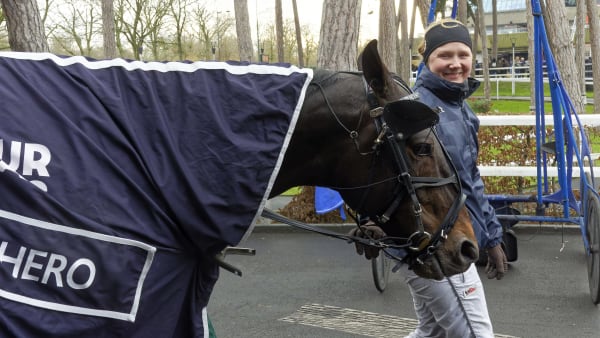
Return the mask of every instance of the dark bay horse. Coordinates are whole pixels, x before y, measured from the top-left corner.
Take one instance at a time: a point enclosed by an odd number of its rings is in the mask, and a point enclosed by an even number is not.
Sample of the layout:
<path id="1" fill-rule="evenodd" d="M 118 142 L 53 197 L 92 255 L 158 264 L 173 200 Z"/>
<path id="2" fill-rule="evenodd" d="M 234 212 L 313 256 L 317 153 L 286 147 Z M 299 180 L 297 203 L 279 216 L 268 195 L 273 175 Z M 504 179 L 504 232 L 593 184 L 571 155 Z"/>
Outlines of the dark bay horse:
<path id="1" fill-rule="evenodd" d="M 422 277 L 437 279 L 464 271 L 477 257 L 476 242 L 468 215 L 464 209 L 451 210 L 461 196 L 456 184 L 448 183 L 421 187 L 416 190 L 417 201 L 411 198 L 401 178 L 402 170 L 395 158 L 393 144 L 387 143 L 374 151 L 375 143 L 382 141 L 375 120 L 370 114 L 371 110 L 396 104 L 396 108 L 390 110 L 387 123 L 409 127 L 421 124 L 416 131 L 404 131 L 406 140 L 402 145 L 405 156 L 408 172 L 411 177 L 448 178 L 454 175 L 451 165 L 446 158 L 439 142 L 424 122 L 432 112 L 426 106 L 409 101 L 397 101 L 410 94 L 409 89 L 395 80 L 382 62 L 378 53 L 376 40 L 366 46 L 361 58 L 363 73 L 353 73 L 317 71 L 308 91 L 307 97 L 285 158 L 271 195 L 274 196 L 294 186 L 311 185 L 326 186 L 337 190 L 352 209 L 377 221 L 387 211 L 389 220 L 376 222 L 388 236 L 406 238 L 419 233 L 418 224 L 422 223 L 427 234 L 439 234 L 449 213 L 457 213 L 454 224 L 441 241 L 435 254 L 437 261 L 429 254 L 423 263 L 413 264 L 414 271 Z M 371 104 L 366 96 L 368 90 L 372 93 Z M 428 238 L 417 246 L 427 246 Z M 422 210 L 416 217 L 415 208 Z"/>
<path id="2" fill-rule="evenodd" d="M 377 222 L 388 235 L 377 243 L 409 250 L 408 260 L 421 276 L 435 278 L 464 271 L 477 256 L 475 239 L 461 201 L 460 185 L 432 129 L 438 114 L 408 96 L 410 90 L 390 74 L 380 60 L 374 41 L 368 45 L 362 56 L 362 73 L 314 71 L 287 66 L 210 62 L 143 62 L 123 60 L 93 60 L 80 57 L 60 57 L 52 54 L 0 52 L 0 109 L 3 121 L 0 125 L 0 254 L 0 337 L 198 337 L 207 335 L 207 304 L 219 274 L 218 255 L 226 246 L 235 246 L 250 232 L 268 196 L 274 196 L 295 185 L 318 185 L 336 188 L 353 209 Z"/>

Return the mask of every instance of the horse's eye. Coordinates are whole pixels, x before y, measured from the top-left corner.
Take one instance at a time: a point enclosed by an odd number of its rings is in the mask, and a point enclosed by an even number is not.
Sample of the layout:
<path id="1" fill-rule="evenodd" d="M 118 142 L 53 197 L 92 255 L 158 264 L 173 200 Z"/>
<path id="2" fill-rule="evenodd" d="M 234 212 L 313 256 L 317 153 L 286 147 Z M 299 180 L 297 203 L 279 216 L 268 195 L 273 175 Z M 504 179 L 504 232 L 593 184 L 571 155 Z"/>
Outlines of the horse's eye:
<path id="1" fill-rule="evenodd" d="M 414 145 L 413 144 L 412 149 L 413 151 L 416 156 L 431 156 L 432 154 L 432 145 L 428 143 L 418 143 Z"/>

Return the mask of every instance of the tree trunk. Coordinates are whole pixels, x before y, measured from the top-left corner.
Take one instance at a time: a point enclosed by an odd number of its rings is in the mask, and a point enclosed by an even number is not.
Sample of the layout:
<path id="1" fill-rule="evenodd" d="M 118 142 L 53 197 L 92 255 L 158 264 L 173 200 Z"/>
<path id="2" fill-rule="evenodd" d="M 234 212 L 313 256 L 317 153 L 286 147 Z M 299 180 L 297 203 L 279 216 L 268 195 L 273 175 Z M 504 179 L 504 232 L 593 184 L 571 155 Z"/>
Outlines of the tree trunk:
<path id="1" fill-rule="evenodd" d="M 600 22 L 598 16 L 598 10 L 594 1 L 588 0 L 586 2 L 589 21 L 589 26 L 592 60 L 591 64 L 596 66 L 592 67 L 594 88 L 593 92 L 594 94 L 594 114 L 600 114 L 600 91 L 596 85 L 596 84 L 600 83 L 600 62 Z"/>
<path id="2" fill-rule="evenodd" d="M 478 24 L 480 38 L 481 42 L 482 58 L 482 63 L 484 66 L 489 64 L 489 58 L 487 48 L 487 37 L 485 19 L 484 15 L 483 6 L 478 6 L 478 18 L 479 26 Z M 484 71 L 484 95 L 485 99 L 489 101 L 491 98 L 490 90 L 489 71 Z"/>
<path id="3" fill-rule="evenodd" d="M 580 89 L 582 93 L 585 93 L 585 27 L 586 5 L 584 1 L 580 1 L 576 3 L 576 16 L 574 22 L 574 26 L 575 30 L 574 34 L 575 48 L 575 61 L 579 74 L 578 76 Z"/>
<path id="4" fill-rule="evenodd" d="M 497 0 L 492 0 L 492 30 L 493 28 L 492 35 L 493 33 L 492 40 L 492 58 L 494 58 L 498 61 L 498 33 L 497 4 Z M 529 1 L 531 0 L 527 0 L 525 1 Z"/>
<path id="5" fill-rule="evenodd" d="M 429 9 L 431 1 L 429 0 L 414 0 L 417 4 L 421 17 L 421 21 L 423 25 L 424 28 L 427 28 L 428 24 L 428 19 Z"/>
<path id="6" fill-rule="evenodd" d="M 473 28 L 474 26 L 473 32 L 472 45 L 473 43 L 472 49 L 474 52 L 479 50 L 479 26 L 478 14 L 477 13 L 473 13 Z M 483 73 L 488 73 L 489 71 L 489 64 L 486 65 L 483 61 L 482 63 L 483 67 L 482 73 L 483 71 L 482 75 L 486 75 Z M 472 75 L 470 76 L 474 77 L 475 70 L 473 68 L 472 70 Z"/>
<path id="7" fill-rule="evenodd" d="M 408 82 L 411 75 L 412 55 L 411 57 L 410 44 L 408 34 L 407 2 L 406 0 L 400 0 L 397 13 L 396 28 L 400 30 L 400 40 L 398 40 L 397 49 L 398 60 L 397 65 L 397 71 L 401 78 Z"/>
<path id="8" fill-rule="evenodd" d="M 467 0 L 458 0 L 458 4 L 457 15 L 456 19 L 461 22 L 467 27 L 468 27 L 468 19 Z M 473 55 L 471 75 L 473 78 L 475 75 L 475 67 L 477 59 L 477 46 L 476 44 L 472 46 L 473 48 Z"/>
<path id="9" fill-rule="evenodd" d="M 114 20 L 115 16 L 114 11 L 114 0 L 102 0 L 102 12 L 103 34 L 103 49 L 105 58 L 110 59 L 117 57 L 116 41 L 115 36 L 115 25 Z"/>
<path id="10" fill-rule="evenodd" d="M 296 36 L 297 47 L 298 61 L 298 66 L 300 67 L 304 67 L 304 57 L 302 41 L 301 29 L 299 21 L 299 17 L 298 13 L 297 4 L 296 0 L 292 0 L 293 11 L 294 15 L 294 20 Z"/>
<path id="11" fill-rule="evenodd" d="M 13 51 L 32 52 L 48 52 L 49 50 L 39 12 L 36 0 L 1 0 L 4 14 L 6 19 L 6 23 L 8 32 L 9 44 Z"/>
<path id="12" fill-rule="evenodd" d="M 379 21 L 379 33 L 378 50 L 384 64 L 386 64 L 391 72 L 396 72 L 396 53 L 397 31 L 394 0 L 380 0 Z"/>
<path id="13" fill-rule="evenodd" d="M 457 19 L 464 24 L 467 25 L 468 15 L 468 7 L 467 0 L 458 0 L 458 4 Z"/>
<path id="14" fill-rule="evenodd" d="M 277 48 L 278 62 L 283 63 L 284 61 L 284 52 L 283 29 L 283 21 L 282 8 L 282 4 L 281 0 L 275 0 L 275 7 L 276 29 L 276 40 Z"/>
<path id="15" fill-rule="evenodd" d="M 528 60 L 529 64 L 530 84 L 530 111 L 535 110 L 531 108 L 535 106 L 535 77 L 537 76 L 535 73 L 535 63 L 536 61 L 535 56 L 535 52 L 534 43 L 535 45 L 534 36 L 534 19 L 532 13 L 532 6 L 531 1 L 526 1 L 526 10 L 528 14 L 526 16 L 527 20 L 528 34 Z"/>
<path id="16" fill-rule="evenodd" d="M 238 46 L 240 61 L 252 61 L 253 51 L 250 26 L 248 9 L 247 0 L 234 0 L 234 8 L 236 24 L 236 29 Z"/>
<path id="17" fill-rule="evenodd" d="M 551 49 L 554 55 L 558 69 L 567 92 L 571 99 L 577 112 L 582 112 L 584 108 L 584 102 L 577 78 L 577 69 L 574 62 L 575 58 L 573 45 L 570 39 L 570 32 L 564 2 L 553 2 L 552 6 L 545 6 L 543 13 L 546 28 Z"/>
<path id="18" fill-rule="evenodd" d="M 357 70 L 357 52 L 358 32 L 360 24 L 360 18 L 361 0 L 350 0 L 344 1 L 328 0 L 324 0 L 317 61 L 317 67 L 338 70 Z"/>

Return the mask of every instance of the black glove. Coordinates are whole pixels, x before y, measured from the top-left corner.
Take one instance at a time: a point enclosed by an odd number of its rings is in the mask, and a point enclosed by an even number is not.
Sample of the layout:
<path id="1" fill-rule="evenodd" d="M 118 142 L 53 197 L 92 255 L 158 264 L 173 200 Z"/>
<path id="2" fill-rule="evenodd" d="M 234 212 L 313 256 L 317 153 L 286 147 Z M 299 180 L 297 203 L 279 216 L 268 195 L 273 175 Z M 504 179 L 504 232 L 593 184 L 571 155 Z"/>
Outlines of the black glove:
<path id="1" fill-rule="evenodd" d="M 370 222 L 366 224 L 352 229 L 348 234 L 350 236 L 365 238 L 379 239 L 386 236 L 385 232 L 378 226 L 374 225 L 374 223 Z M 364 254 L 367 259 L 373 259 L 378 257 L 380 249 L 376 247 L 365 245 L 358 242 L 354 242 L 355 244 L 356 252 L 360 255 Z"/>
<path id="2" fill-rule="evenodd" d="M 488 260 L 486 268 L 486 273 L 489 280 L 495 278 L 499 280 L 503 278 L 505 274 L 508 270 L 508 264 L 506 256 L 500 244 L 495 246 L 487 249 L 488 256 Z"/>

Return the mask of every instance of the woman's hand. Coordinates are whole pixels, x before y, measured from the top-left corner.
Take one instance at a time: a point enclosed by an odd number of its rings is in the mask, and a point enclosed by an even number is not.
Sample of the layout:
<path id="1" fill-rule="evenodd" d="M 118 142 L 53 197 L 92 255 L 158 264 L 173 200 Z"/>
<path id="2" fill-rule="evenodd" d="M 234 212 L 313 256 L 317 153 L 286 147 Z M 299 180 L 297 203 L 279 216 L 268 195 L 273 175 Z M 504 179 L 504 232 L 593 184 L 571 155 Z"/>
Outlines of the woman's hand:
<path id="1" fill-rule="evenodd" d="M 500 244 L 495 246 L 487 249 L 488 256 L 488 260 L 486 268 L 486 273 L 489 280 L 495 278 L 499 280 L 503 278 L 505 274 L 508 270 L 508 262 L 505 254 Z"/>
<path id="2" fill-rule="evenodd" d="M 352 229 L 348 234 L 350 236 L 365 238 L 376 239 L 382 238 L 386 236 L 385 232 L 379 227 L 372 222 L 369 222 L 364 225 Z M 355 244 L 356 252 L 360 255 L 364 254 L 367 259 L 373 259 L 378 257 L 380 249 L 376 247 L 365 245 L 356 241 Z"/>

